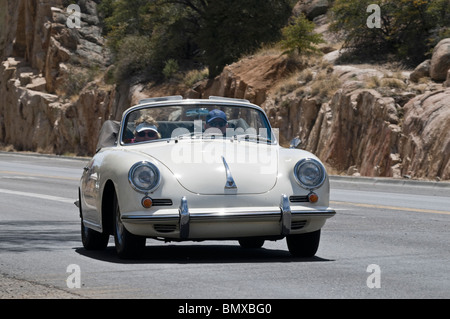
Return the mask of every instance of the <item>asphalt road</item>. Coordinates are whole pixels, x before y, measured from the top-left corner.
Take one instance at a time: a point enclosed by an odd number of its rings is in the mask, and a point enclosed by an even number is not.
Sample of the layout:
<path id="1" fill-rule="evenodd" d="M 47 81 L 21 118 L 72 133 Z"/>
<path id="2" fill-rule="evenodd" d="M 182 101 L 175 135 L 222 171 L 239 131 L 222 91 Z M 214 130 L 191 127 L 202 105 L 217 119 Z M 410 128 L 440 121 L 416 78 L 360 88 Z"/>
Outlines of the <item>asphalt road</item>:
<path id="1" fill-rule="evenodd" d="M 227 299 L 232 298 L 261 299 L 336 298 L 450 298 L 450 188 L 449 184 L 396 181 L 377 179 L 332 178 L 331 201 L 338 214 L 328 221 L 322 231 L 321 243 L 316 257 L 307 259 L 292 258 L 288 253 L 285 241 L 267 242 L 261 250 L 243 250 L 236 242 L 166 243 L 149 240 L 142 260 L 124 261 L 116 257 L 112 241 L 106 251 L 94 253 L 83 250 L 80 238 L 80 222 L 77 209 L 73 203 L 77 195 L 78 180 L 86 160 L 5 153 L 0 153 L 0 298 L 124 298 Z"/>

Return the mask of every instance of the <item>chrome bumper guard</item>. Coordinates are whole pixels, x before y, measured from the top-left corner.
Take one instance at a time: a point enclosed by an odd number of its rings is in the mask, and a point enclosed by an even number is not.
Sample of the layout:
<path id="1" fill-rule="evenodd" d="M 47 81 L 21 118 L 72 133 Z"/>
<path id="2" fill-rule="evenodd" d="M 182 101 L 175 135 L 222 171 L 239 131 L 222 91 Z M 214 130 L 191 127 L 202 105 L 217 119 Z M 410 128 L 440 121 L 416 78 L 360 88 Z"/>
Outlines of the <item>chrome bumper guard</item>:
<path id="1" fill-rule="evenodd" d="M 281 225 L 280 233 L 282 236 L 286 236 L 290 234 L 291 230 L 292 218 L 292 213 L 291 208 L 289 203 L 289 199 L 287 195 L 283 194 L 280 201 Z M 179 209 L 179 214 L 180 236 L 181 239 L 189 239 L 189 227 L 191 218 L 189 210 L 187 198 L 183 197 L 180 204 Z M 318 211 L 297 213 L 302 215 L 317 216 L 322 215 L 320 216 L 330 217 L 335 215 L 335 211 L 331 210 L 324 211 Z M 274 213 L 269 212 L 261 214 L 269 215 L 273 215 Z"/>
<path id="2" fill-rule="evenodd" d="M 190 215 L 188 207 L 187 198 L 183 197 L 180 204 L 179 211 L 180 219 L 179 223 L 180 227 L 180 238 L 183 239 L 187 239 L 189 236 L 189 229 Z"/>
<path id="3" fill-rule="evenodd" d="M 280 205 L 281 215 L 281 235 L 285 236 L 290 234 L 291 230 L 292 215 L 288 197 L 287 196 L 283 194 L 281 197 Z"/>

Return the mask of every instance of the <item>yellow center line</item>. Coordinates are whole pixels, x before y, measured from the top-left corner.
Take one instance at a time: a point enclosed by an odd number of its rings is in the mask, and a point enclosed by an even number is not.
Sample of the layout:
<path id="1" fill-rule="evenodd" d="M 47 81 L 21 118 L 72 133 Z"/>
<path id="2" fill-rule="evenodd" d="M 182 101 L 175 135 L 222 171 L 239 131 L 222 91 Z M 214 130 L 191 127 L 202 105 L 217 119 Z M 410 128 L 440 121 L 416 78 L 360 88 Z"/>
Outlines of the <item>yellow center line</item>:
<path id="1" fill-rule="evenodd" d="M 47 175 L 31 173 L 18 172 L 10 171 L 0 171 L 0 174 L 15 175 L 33 177 L 47 178 L 54 179 L 70 180 L 74 180 L 78 181 L 80 179 L 78 178 L 69 177 L 59 176 Z M 80 176 L 81 178 L 81 174 L 80 172 Z"/>
<path id="2" fill-rule="evenodd" d="M 369 204 L 357 203 L 341 201 L 330 201 L 330 204 L 334 205 L 339 204 L 349 205 L 353 206 L 369 208 L 386 209 L 403 211 L 414 212 L 426 213 L 441 214 L 450 215 L 450 212 L 448 211 L 431 210 L 427 209 L 409 208 L 403 207 L 389 206 L 381 205 Z"/>

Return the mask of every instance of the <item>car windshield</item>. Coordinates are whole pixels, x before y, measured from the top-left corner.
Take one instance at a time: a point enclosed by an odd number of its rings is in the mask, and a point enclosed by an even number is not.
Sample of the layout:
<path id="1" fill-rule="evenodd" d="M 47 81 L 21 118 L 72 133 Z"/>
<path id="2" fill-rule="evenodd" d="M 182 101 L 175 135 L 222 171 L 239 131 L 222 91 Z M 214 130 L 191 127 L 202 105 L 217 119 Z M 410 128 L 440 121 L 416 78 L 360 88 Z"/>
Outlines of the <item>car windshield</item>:
<path id="1" fill-rule="evenodd" d="M 125 118 L 121 141 L 122 145 L 152 142 L 171 139 L 215 138 L 232 139 L 262 143 L 270 143 L 274 140 L 270 126 L 264 113 L 256 108 L 241 106 L 202 104 L 189 104 L 185 105 L 179 105 L 144 107 L 138 108 L 128 113 Z"/>

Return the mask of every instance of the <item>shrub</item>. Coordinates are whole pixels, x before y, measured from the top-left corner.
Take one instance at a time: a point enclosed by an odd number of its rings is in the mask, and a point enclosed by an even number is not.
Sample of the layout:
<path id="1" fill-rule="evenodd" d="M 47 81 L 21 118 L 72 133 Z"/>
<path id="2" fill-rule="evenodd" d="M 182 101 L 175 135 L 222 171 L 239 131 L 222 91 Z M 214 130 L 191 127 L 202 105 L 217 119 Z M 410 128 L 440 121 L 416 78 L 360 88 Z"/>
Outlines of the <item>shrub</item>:
<path id="1" fill-rule="evenodd" d="M 294 21 L 294 23 L 282 29 L 282 38 L 281 42 L 282 48 L 286 50 L 285 53 L 291 53 L 295 51 L 299 54 L 310 55 L 310 54 L 320 52 L 316 45 L 324 42 L 324 41 L 321 35 L 314 32 L 314 23 L 310 21 L 302 14 Z"/>
<path id="2" fill-rule="evenodd" d="M 145 36 L 128 36 L 122 40 L 116 57 L 114 78 L 118 83 L 137 72 L 147 69 L 151 66 L 152 56 L 152 49 L 150 39 Z"/>
<path id="3" fill-rule="evenodd" d="M 93 67 L 91 66 L 87 68 L 78 68 L 73 66 L 69 66 L 67 70 L 67 78 L 64 82 L 61 87 L 62 92 L 64 93 L 65 97 L 70 97 L 77 96 L 86 86 L 89 82 L 93 81 L 95 77 L 98 72 L 98 68 Z"/>
<path id="4" fill-rule="evenodd" d="M 165 64 L 165 66 L 162 72 L 165 78 L 165 79 L 169 79 L 173 78 L 175 74 L 179 71 L 179 66 L 177 61 L 173 59 L 169 59 Z"/>

